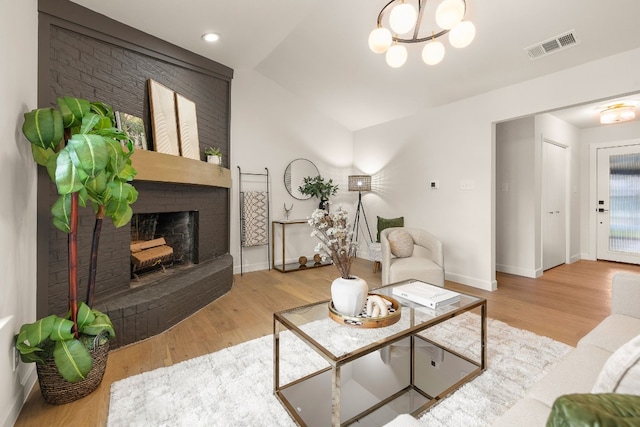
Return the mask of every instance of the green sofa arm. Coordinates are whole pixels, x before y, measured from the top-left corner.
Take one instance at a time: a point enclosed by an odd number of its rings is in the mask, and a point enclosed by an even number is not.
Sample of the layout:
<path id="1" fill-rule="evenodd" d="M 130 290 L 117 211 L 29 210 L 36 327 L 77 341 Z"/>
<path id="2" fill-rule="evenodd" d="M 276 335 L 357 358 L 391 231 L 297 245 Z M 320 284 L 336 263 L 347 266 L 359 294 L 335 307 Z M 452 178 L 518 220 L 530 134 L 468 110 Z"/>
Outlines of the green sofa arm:
<path id="1" fill-rule="evenodd" d="M 574 394 L 561 396 L 556 399 L 552 407 L 550 415 L 547 421 L 547 427 L 640 427 L 640 395 L 608 393 L 606 394 Z"/>

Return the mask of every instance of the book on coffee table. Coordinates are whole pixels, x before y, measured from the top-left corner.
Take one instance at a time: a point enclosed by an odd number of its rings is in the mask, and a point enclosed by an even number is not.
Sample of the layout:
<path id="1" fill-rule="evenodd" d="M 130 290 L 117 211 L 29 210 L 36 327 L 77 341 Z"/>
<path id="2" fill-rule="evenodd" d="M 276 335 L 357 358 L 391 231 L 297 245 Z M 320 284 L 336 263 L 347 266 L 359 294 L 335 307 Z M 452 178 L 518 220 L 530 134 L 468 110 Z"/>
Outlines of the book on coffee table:
<path id="1" fill-rule="evenodd" d="M 460 294 L 446 289 L 423 282 L 416 281 L 408 284 L 395 287 L 391 290 L 393 294 L 425 306 L 429 308 L 436 309 L 446 305 L 452 304 L 460 300 Z"/>

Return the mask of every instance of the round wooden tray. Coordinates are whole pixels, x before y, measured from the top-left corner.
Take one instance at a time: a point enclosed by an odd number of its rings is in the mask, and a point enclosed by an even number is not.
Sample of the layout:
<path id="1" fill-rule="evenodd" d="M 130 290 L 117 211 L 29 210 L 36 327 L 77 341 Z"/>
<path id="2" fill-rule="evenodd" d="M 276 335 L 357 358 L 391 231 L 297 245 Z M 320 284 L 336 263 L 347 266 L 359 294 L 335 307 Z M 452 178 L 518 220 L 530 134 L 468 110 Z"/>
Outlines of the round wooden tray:
<path id="1" fill-rule="evenodd" d="M 401 306 L 398 301 L 386 295 L 374 294 L 368 294 L 371 295 L 377 295 L 390 302 L 391 302 L 391 307 L 387 316 L 377 317 L 371 317 L 366 315 L 366 311 L 363 311 L 359 316 L 347 316 L 338 312 L 333 305 L 331 300 L 328 305 L 329 309 L 329 316 L 338 323 L 353 327 L 366 328 L 379 328 L 389 326 L 399 321 L 401 316 Z"/>

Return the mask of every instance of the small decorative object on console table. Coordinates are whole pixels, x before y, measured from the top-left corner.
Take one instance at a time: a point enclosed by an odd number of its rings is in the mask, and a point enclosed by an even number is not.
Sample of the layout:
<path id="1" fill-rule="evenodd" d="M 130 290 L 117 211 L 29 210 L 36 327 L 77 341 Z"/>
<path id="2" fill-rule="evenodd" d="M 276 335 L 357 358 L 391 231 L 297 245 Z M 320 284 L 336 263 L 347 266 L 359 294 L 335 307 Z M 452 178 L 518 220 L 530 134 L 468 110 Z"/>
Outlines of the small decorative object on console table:
<path id="1" fill-rule="evenodd" d="M 307 223 L 314 228 L 311 234 L 320 240 L 315 249 L 321 256 L 323 260 L 331 259 L 340 272 L 341 277 L 334 280 L 331 287 L 332 303 L 338 312 L 348 316 L 355 316 L 362 312 L 365 305 L 368 292 L 368 284 L 362 279 L 350 275 L 351 266 L 357 250 L 357 243 L 353 241 L 352 234 L 348 222 L 348 212 L 340 208 L 336 212 L 328 213 L 322 209 L 316 209 Z"/>
<path id="2" fill-rule="evenodd" d="M 289 217 L 293 208 L 293 203 L 292 203 L 290 208 L 288 208 L 286 207 L 286 203 L 283 203 L 284 207 L 285 219 L 288 220 L 289 220 Z"/>

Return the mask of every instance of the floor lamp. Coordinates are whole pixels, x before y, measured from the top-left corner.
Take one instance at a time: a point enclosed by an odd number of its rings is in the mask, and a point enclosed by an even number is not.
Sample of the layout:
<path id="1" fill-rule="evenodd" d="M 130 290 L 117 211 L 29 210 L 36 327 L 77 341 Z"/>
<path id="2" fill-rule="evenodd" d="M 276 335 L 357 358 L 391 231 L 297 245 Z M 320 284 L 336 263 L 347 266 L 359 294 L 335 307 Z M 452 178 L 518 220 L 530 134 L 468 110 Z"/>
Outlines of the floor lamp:
<path id="1" fill-rule="evenodd" d="M 352 175 L 348 177 L 348 191 L 358 191 L 359 195 L 357 208 L 354 223 L 353 232 L 355 236 L 355 241 L 357 242 L 359 233 L 360 213 L 364 217 L 365 225 L 371 241 L 373 243 L 371 232 L 369 228 L 365 210 L 362 201 L 362 191 L 371 191 L 371 175 Z"/>

